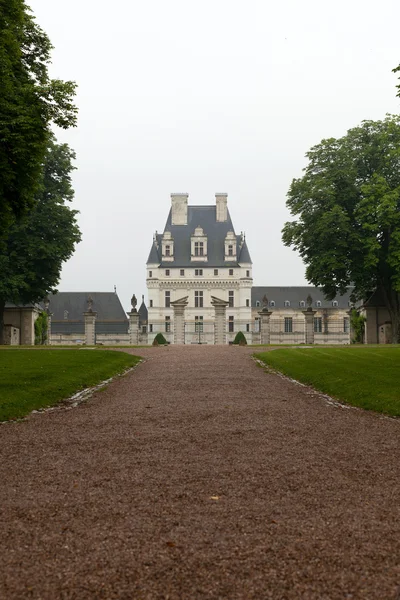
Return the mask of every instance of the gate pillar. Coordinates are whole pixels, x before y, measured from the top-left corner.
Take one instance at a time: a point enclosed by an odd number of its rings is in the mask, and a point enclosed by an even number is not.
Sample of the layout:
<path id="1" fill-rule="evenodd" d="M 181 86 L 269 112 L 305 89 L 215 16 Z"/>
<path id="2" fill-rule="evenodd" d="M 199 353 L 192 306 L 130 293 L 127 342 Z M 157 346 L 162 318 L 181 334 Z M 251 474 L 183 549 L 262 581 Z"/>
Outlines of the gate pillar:
<path id="1" fill-rule="evenodd" d="M 305 344 L 314 344 L 314 315 L 318 312 L 309 307 L 304 311 L 302 311 L 305 317 Z"/>
<path id="2" fill-rule="evenodd" d="M 260 316 L 260 343 L 263 345 L 270 345 L 270 316 L 272 315 L 272 311 L 267 311 L 269 309 L 265 308 L 257 314 L 261 315 Z"/>
<path id="3" fill-rule="evenodd" d="M 174 301 L 169 304 L 173 308 L 174 320 L 173 326 L 174 328 L 173 338 L 174 340 L 174 344 L 185 344 L 185 321 L 184 317 L 185 309 L 188 304 L 188 296 L 179 299 Z"/>
<path id="4" fill-rule="evenodd" d="M 229 302 L 223 300 L 215 297 L 211 295 L 211 304 L 214 308 L 215 312 L 215 327 L 214 344 L 226 344 L 227 340 L 226 331 L 226 309 L 229 304 Z"/>

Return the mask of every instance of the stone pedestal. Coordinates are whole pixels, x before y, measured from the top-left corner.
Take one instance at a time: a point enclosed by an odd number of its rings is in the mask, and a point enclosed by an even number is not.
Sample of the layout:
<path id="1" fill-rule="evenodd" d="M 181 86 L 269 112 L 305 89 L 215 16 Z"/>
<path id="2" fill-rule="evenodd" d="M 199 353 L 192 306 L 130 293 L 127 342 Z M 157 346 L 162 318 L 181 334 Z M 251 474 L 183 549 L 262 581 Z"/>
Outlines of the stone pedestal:
<path id="1" fill-rule="evenodd" d="M 47 315 L 48 319 L 47 336 L 47 338 L 45 342 L 45 345 L 50 345 L 51 343 L 51 328 L 52 314 L 54 313 L 48 313 Z"/>
<path id="2" fill-rule="evenodd" d="M 226 309 L 229 304 L 229 302 L 223 300 L 215 297 L 211 295 L 211 304 L 214 308 L 215 312 L 215 318 L 214 341 L 215 344 L 227 344 L 226 327 Z"/>
<path id="3" fill-rule="evenodd" d="M 173 309 L 174 313 L 173 334 L 174 344 L 185 344 L 185 319 L 184 317 L 185 313 L 185 309 L 188 303 L 188 296 L 187 296 L 170 303 L 170 305 Z"/>
<path id="4" fill-rule="evenodd" d="M 96 342 L 95 325 L 97 314 L 98 313 L 90 310 L 83 313 L 85 322 L 85 341 L 86 345 L 95 345 Z"/>
<path id="5" fill-rule="evenodd" d="M 130 337 L 129 343 L 133 345 L 137 345 L 138 343 L 139 325 L 139 316 L 138 311 L 134 310 L 128 313 L 129 319 L 129 339 Z"/>
<path id="6" fill-rule="evenodd" d="M 258 313 L 260 316 L 260 343 L 263 345 L 270 345 L 270 316 L 272 315 L 272 311 L 268 311 L 267 309 L 264 309 Z"/>
<path id="7" fill-rule="evenodd" d="M 314 315 L 318 312 L 309 307 L 306 311 L 302 311 L 305 317 L 305 344 L 314 344 Z"/>

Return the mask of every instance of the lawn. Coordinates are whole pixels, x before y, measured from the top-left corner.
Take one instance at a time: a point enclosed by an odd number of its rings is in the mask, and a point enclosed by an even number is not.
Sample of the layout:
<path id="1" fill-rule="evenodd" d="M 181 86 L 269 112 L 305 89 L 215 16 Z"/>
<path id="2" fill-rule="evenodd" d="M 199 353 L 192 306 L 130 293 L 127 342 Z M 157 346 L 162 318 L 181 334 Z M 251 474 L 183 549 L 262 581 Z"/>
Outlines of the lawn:
<path id="1" fill-rule="evenodd" d="M 6 351 L 0 350 L 0 421 L 23 417 L 35 409 L 51 406 L 81 390 L 94 385 L 119 373 L 136 364 L 141 359 L 123 352 L 71 349 L 48 349 L 44 352 L 38 352 L 33 350 L 17 349 L 13 351 Z"/>
<path id="2" fill-rule="evenodd" d="M 394 416 L 400 416 L 400 347 L 383 346 L 375 347 L 305 348 L 280 349 L 254 355 L 268 366 L 294 379 L 311 386 L 320 391 L 349 404 L 366 409 L 380 412 Z"/>

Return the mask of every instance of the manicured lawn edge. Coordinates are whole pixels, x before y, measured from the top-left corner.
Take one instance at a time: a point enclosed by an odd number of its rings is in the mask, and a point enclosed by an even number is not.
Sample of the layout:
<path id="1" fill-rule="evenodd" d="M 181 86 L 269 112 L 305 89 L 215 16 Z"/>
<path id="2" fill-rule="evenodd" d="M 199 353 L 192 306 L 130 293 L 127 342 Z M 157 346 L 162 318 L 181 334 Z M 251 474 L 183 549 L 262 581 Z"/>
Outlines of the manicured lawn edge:
<path id="1" fill-rule="evenodd" d="M 39 411 L 63 403 L 80 392 L 96 386 L 102 387 L 113 378 L 124 374 L 143 361 L 141 357 L 122 352 L 107 351 L 95 352 L 89 349 L 78 352 L 75 350 L 58 349 L 45 352 L 32 352 L 28 350 L 0 353 L 0 422 L 22 419 L 33 411 Z M 80 396 L 72 399 L 70 403 L 82 401 Z"/>
<path id="2" fill-rule="evenodd" d="M 400 417 L 400 347 L 379 347 L 375 346 L 362 348 L 344 347 L 335 348 L 331 347 L 299 348 L 270 350 L 267 352 L 253 354 L 254 358 L 267 368 L 282 374 L 333 398 L 342 403 L 377 412 L 394 417 Z"/>

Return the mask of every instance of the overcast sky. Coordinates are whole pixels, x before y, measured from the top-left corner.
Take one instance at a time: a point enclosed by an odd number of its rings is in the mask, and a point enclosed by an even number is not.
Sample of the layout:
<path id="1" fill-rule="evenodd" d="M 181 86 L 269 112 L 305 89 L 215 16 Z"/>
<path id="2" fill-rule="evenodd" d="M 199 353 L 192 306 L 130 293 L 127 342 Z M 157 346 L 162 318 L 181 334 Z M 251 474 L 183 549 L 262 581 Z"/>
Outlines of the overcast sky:
<path id="1" fill-rule="evenodd" d="M 255 285 L 304 285 L 304 266 L 296 253 L 281 244 L 281 229 L 289 214 L 284 203 L 291 180 L 301 175 L 305 152 L 324 137 L 339 137 L 365 119 L 382 119 L 386 113 L 399 113 L 400 101 L 395 96 L 396 76 L 390 71 L 400 63 L 400 3 L 396 0 L 338 0 L 331 2 L 316 0 L 288 0 L 284 2 L 264 0 L 113 0 L 26 0 L 55 47 L 51 75 L 78 82 L 79 127 L 68 132 L 57 131 L 58 140 L 68 143 L 77 152 L 74 207 L 80 211 L 79 221 L 83 236 L 73 258 L 63 267 L 60 291 L 112 291 L 115 284 L 126 311 L 130 308 L 130 296 L 146 294 L 145 266 L 155 230 L 162 231 L 169 211 L 171 192 L 189 192 L 189 204 L 214 204 L 216 192 L 228 192 L 228 204 L 236 232 L 245 231 L 252 259 Z"/>

